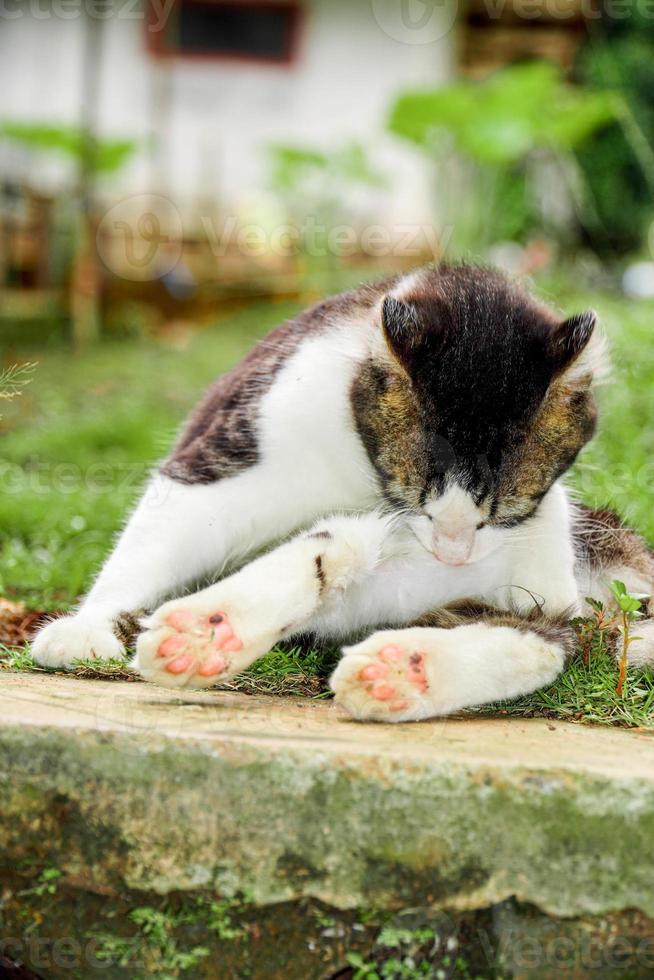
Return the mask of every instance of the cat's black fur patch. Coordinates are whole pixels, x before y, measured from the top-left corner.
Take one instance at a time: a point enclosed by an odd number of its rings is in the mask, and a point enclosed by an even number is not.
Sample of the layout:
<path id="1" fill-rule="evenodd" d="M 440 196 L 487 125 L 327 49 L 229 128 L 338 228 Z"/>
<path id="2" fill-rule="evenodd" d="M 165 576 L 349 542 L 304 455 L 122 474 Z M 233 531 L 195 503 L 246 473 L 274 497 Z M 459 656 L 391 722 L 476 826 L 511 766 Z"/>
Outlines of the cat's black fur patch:
<path id="1" fill-rule="evenodd" d="M 587 378 L 580 381 L 577 390 L 557 390 L 556 382 L 589 341 L 595 318 L 589 313 L 561 323 L 555 314 L 498 272 L 477 267 L 439 266 L 420 271 L 401 294 L 385 297 L 382 309 L 382 327 L 393 358 L 401 372 L 372 360 L 363 367 L 352 389 L 353 409 L 360 435 L 380 476 L 388 500 L 418 509 L 431 492 L 441 493 L 446 482 L 454 482 L 469 490 L 478 504 L 487 499 L 491 522 L 511 524 L 531 514 L 553 481 L 565 471 L 594 430 L 595 412 Z"/>
<path id="2" fill-rule="evenodd" d="M 317 555 L 314 560 L 316 574 L 319 584 L 319 591 L 321 595 L 324 591 L 327 585 L 327 581 L 323 565 L 321 555 Z"/>

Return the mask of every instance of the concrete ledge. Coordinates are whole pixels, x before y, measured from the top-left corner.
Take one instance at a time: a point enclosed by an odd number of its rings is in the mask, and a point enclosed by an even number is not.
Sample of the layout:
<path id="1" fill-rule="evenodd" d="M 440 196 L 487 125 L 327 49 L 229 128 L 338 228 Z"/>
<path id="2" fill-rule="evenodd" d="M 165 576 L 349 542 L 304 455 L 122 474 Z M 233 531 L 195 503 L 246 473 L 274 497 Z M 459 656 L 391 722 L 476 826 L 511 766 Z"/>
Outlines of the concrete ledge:
<path id="1" fill-rule="evenodd" d="M 162 894 L 214 890 L 223 894 L 246 893 L 260 905 L 311 895 L 335 907 L 428 905 L 448 909 L 479 909 L 513 896 L 557 917 L 636 909 L 654 917 L 654 737 L 645 733 L 581 727 L 539 720 L 466 719 L 387 727 L 351 723 L 332 703 L 256 698 L 221 692 L 179 694 L 136 683 L 89 681 L 45 675 L 3 673 L 0 677 L 0 863 L 6 866 L 27 859 L 58 867 L 68 881 L 93 892 L 133 889 Z"/>

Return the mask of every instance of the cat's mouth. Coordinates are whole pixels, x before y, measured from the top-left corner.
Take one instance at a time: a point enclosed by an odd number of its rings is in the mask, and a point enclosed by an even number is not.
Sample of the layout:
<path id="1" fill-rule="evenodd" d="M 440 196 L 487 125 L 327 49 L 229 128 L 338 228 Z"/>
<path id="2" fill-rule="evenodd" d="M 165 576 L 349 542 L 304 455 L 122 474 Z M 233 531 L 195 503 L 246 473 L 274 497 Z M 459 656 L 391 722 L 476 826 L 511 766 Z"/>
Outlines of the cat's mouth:
<path id="1" fill-rule="evenodd" d="M 459 559 L 448 559 L 444 558 L 432 551 L 432 553 L 437 561 L 449 567 L 461 567 L 467 565 L 473 564 L 475 561 L 468 559 L 457 560 Z"/>

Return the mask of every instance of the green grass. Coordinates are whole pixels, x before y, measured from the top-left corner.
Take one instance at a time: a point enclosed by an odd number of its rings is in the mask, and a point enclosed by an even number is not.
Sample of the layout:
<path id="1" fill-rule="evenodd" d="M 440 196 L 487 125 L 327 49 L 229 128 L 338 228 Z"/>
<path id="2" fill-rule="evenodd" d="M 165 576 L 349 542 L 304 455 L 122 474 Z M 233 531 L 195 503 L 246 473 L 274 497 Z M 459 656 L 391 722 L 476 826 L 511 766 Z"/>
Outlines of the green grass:
<path id="1" fill-rule="evenodd" d="M 294 304 L 259 303 L 210 328 L 188 334 L 188 343 L 182 350 L 162 342 L 128 339 L 106 343 L 82 355 L 59 349 L 37 351 L 15 347 L 3 356 L 5 366 L 15 360 L 38 361 L 31 384 L 13 401 L 0 403 L 2 448 L 0 456 L 0 593 L 39 609 L 66 608 L 88 587 L 151 467 L 163 455 L 183 417 L 212 378 L 235 362 L 261 335 L 297 308 Z M 613 506 L 654 543 L 654 424 L 651 393 L 654 388 L 654 346 L 651 342 L 654 302 L 633 303 L 609 294 L 577 294 L 566 285 L 561 291 L 551 286 L 545 297 L 569 313 L 591 306 L 598 310 L 611 342 L 615 367 L 613 382 L 601 391 L 601 432 L 574 469 L 571 484 L 588 503 Z M 626 697 L 619 699 L 614 695 L 617 673 L 613 661 L 606 656 L 593 658 L 591 668 L 576 660 L 554 687 L 498 709 L 509 714 L 539 714 L 631 725 L 653 724 L 654 682 L 647 672 L 631 673 Z M 300 692 L 320 696 L 334 654 L 294 649 L 275 650 L 233 685 L 245 690 L 274 693 Z M 0 653 L 0 665 L 30 666 L 29 653 Z M 103 667 L 104 676 L 122 676 L 123 665 Z M 80 673 L 97 675 L 97 665 L 79 665 Z"/>
<path id="2" fill-rule="evenodd" d="M 327 680 L 339 657 L 339 652 L 335 649 L 316 650 L 307 647 L 287 645 L 275 648 L 257 661 L 247 670 L 221 687 L 250 694 L 275 695 L 301 695 L 318 699 L 329 697 Z M 125 660 L 116 658 L 109 660 L 78 660 L 73 662 L 72 669 L 75 676 L 103 680 L 133 680 L 134 676 Z M 50 669 L 42 667 L 35 663 L 28 646 L 17 648 L 0 645 L 0 669 L 21 670 L 42 673 L 52 673 Z"/>
<path id="3" fill-rule="evenodd" d="M 268 304 L 233 316 L 227 324 L 191 334 L 188 347 L 181 351 L 160 343 L 129 340 L 112 342 L 77 357 L 67 350 L 22 353 L 37 363 L 32 382 L 15 401 L 0 404 L 2 442 L 0 456 L 0 591 L 40 608 L 62 608 L 72 603 L 88 586 L 153 464 L 163 457 L 180 422 L 209 382 L 241 357 L 258 337 L 296 309 L 289 304 Z M 19 357 L 22 352 L 13 350 L 4 357 Z"/>
<path id="4" fill-rule="evenodd" d="M 492 714 L 524 717 L 543 716 L 557 719 L 627 727 L 654 727 L 654 676 L 650 670 L 630 670 L 626 691 L 620 696 L 616 693 L 617 671 L 614 658 L 606 651 L 594 655 L 587 667 L 581 655 L 577 655 L 554 685 L 512 702 L 496 706 Z"/>

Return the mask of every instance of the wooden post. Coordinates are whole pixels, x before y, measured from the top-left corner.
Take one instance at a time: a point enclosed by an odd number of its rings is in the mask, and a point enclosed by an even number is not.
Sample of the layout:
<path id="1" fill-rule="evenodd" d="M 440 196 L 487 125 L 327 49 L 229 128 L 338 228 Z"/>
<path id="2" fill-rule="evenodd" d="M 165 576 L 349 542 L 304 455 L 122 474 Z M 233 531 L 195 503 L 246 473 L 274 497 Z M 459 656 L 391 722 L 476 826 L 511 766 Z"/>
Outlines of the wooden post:
<path id="1" fill-rule="evenodd" d="M 84 43 L 82 58 L 81 137 L 82 141 L 78 181 L 78 202 L 77 239 L 71 279 L 71 294 L 70 298 L 73 342 L 77 347 L 99 339 L 101 326 L 100 317 L 100 272 L 96 255 L 94 202 L 95 180 L 97 169 L 97 146 L 95 133 L 97 113 L 104 22 L 97 17 L 87 16 L 85 20 Z"/>

